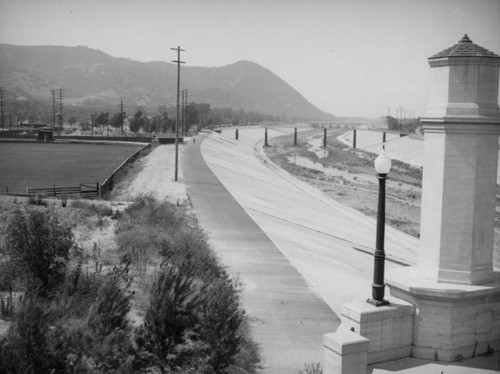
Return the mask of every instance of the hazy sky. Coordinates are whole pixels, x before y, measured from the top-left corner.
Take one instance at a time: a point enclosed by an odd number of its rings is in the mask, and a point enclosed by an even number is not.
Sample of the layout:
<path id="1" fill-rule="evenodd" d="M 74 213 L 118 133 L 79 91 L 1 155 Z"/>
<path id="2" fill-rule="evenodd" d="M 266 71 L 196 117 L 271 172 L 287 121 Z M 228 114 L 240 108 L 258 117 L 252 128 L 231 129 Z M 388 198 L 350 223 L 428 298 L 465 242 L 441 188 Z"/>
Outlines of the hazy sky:
<path id="1" fill-rule="evenodd" d="M 500 55 L 500 0 L 359 0 L 154 0 L 0 0 L 0 42 L 23 45 L 83 45 L 101 50 L 115 57 L 125 57 L 140 61 L 172 61 L 177 55 L 169 49 L 178 45 L 187 51 L 181 57 L 190 66 L 222 66 L 241 60 L 253 61 L 271 70 L 295 88 L 307 99 L 322 110 L 338 115 L 358 115 L 378 117 L 386 114 L 389 106 L 393 116 L 399 106 L 416 115 L 422 115 L 427 102 L 429 86 L 428 57 L 456 43 L 466 32 L 474 42 Z"/>

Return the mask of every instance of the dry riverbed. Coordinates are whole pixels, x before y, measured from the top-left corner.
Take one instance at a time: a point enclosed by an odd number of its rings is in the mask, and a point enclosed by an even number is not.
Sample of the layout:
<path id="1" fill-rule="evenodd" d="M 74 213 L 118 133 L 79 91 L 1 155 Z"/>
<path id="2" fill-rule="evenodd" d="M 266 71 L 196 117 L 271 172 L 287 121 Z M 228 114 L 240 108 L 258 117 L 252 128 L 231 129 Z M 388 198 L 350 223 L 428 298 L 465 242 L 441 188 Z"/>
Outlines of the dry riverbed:
<path id="1" fill-rule="evenodd" d="M 367 215 L 375 217 L 377 212 L 378 182 L 373 164 L 377 154 L 351 148 L 335 138 L 346 132 L 343 128 L 333 128 L 328 130 L 327 136 L 328 142 L 326 149 L 322 147 L 323 143 L 323 129 L 315 129 L 298 134 L 298 146 L 293 146 L 293 134 L 273 138 L 269 142 L 270 147 L 264 148 L 268 157 L 275 163 L 297 178 L 314 186 L 330 197 Z M 386 184 L 386 218 L 388 224 L 417 238 L 420 234 L 420 215 L 422 168 L 410 165 L 393 159 L 393 165 Z M 500 268 L 500 214 L 497 210 L 495 237 L 494 266 Z"/>

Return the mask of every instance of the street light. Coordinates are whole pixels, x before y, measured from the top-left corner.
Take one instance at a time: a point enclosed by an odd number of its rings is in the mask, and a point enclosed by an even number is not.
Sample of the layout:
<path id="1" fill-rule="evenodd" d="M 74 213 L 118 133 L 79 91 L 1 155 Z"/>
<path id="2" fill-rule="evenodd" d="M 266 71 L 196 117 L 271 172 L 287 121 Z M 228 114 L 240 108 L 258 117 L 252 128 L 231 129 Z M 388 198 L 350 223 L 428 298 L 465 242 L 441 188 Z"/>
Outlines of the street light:
<path id="1" fill-rule="evenodd" d="M 381 306 L 390 304 L 387 300 L 384 300 L 384 290 L 385 286 L 384 281 L 384 271 L 385 253 L 384 248 L 385 226 L 385 183 L 389 172 L 391 168 L 391 160 L 383 150 L 381 154 L 376 158 L 374 163 L 379 183 L 378 208 L 377 217 L 376 246 L 374 254 L 374 272 L 372 288 L 372 298 L 367 300 L 370 303 L 376 306 Z"/>

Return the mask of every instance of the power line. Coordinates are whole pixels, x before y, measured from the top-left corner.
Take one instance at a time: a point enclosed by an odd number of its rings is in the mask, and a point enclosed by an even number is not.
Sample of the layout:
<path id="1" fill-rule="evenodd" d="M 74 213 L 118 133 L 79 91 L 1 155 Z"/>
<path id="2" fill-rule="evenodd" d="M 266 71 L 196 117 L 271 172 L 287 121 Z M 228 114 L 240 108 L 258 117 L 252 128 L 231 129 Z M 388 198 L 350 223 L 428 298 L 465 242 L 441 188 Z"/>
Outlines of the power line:
<path id="1" fill-rule="evenodd" d="M 186 63 L 180 60 L 180 53 L 185 51 L 178 46 L 177 48 L 169 48 L 177 51 L 177 60 L 171 61 L 177 63 L 177 98 L 176 111 L 175 134 L 175 175 L 174 179 L 177 183 L 178 179 L 178 138 L 179 116 L 179 102 L 180 80 L 180 63 Z"/>

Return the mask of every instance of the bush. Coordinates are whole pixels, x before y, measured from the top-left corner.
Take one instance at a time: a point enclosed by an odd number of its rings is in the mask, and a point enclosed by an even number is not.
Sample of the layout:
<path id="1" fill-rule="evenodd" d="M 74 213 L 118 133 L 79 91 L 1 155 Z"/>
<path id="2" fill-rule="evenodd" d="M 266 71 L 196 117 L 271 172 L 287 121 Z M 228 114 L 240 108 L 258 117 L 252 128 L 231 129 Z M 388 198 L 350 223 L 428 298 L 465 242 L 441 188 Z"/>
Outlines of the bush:
<path id="1" fill-rule="evenodd" d="M 64 281 L 66 264 L 71 250 L 74 246 L 74 240 L 71 230 L 60 225 L 57 216 L 49 210 L 39 211 L 33 210 L 25 212 L 16 209 L 7 226 L 5 253 L 7 256 L 9 265 L 16 271 L 15 278 L 23 278 L 27 287 L 37 289 L 40 296 L 46 296 Z"/>
<path id="2" fill-rule="evenodd" d="M 183 274 L 190 276 L 199 278 L 208 283 L 215 279 L 218 279 L 222 274 L 223 270 L 219 265 L 216 257 L 210 248 L 207 242 L 206 237 L 201 230 L 191 229 L 193 230 L 181 230 L 173 234 L 168 238 L 162 241 L 161 245 L 160 254 L 164 257 L 166 261 L 178 267 Z"/>
<path id="3" fill-rule="evenodd" d="M 30 296 L 25 298 L 14 322 L 9 329 L 7 337 L 0 341 L 0 367 L 4 373 L 32 373 L 49 372 L 49 368 L 53 366 L 53 356 L 49 349 L 47 342 L 48 322 L 49 319 L 45 304 L 34 296 Z"/>
<path id="4" fill-rule="evenodd" d="M 227 274 L 208 244 L 206 235 L 197 224 L 196 220 L 174 205 L 166 202 L 160 203 L 149 197 L 142 197 L 126 209 L 123 215 L 119 218 L 117 240 L 121 252 L 137 266 L 147 258 L 151 263 L 155 256 L 164 258 L 157 277 L 152 287 L 143 325 L 138 329 L 136 341 L 145 367 L 155 366 L 160 370 L 171 370 L 206 374 L 231 372 L 238 369 L 253 374 L 260 363 L 258 346 L 251 338 L 241 305 L 238 286 Z"/>
<path id="5" fill-rule="evenodd" d="M 131 205 L 125 210 L 125 221 L 129 224 L 122 228 L 126 230 L 136 224 L 142 225 L 146 227 L 159 227 L 171 231 L 176 230 L 186 224 L 186 217 L 183 211 L 179 209 L 177 209 L 175 205 L 165 201 L 160 203 L 150 196 L 141 196 Z"/>
<path id="6" fill-rule="evenodd" d="M 157 280 L 153 286 L 150 303 L 145 316 L 144 322 L 137 334 L 137 344 L 142 354 L 147 363 L 159 367 L 162 372 L 166 369 L 182 365 L 185 354 L 182 350 L 182 346 L 187 343 L 188 333 L 193 330 L 198 322 L 198 314 L 203 298 L 199 288 L 195 286 L 195 279 L 187 277 L 181 274 L 178 269 L 170 265 L 164 265 L 160 270 Z"/>
<path id="7" fill-rule="evenodd" d="M 304 365 L 304 369 L 297 372 L 297 374 L 322 374 L 323 372 L 320 363 L 310 363 Z"/>
<path id="8" fill-rule="evenodd" d="M 233 367 L 241 368 L 242 373 L 256 373 L 257 368 L 261 370 L 260 345 L 254 341 L 251 337 L 251 335 L 249 323 L 248 316 L 245 315 L 241 324 L 239 328 L 239 334 L 241 338 L 238 353 L 235 355 Z"/>
<path id="9" fill-rule="evenodd" d="M 240 349 L 242 339 L 240 327 L 243 321 L 244 313 L 240 306 L 240 300 L 236 283 L 232 281 L 227 276 L 217 280 L 210 284 L 206 290 L 206 297 L 202 309 L 202 314 L 200 322 L 200 335 L 207 346 L 207 363 L 214 373 L 227 373 L 229 368 L 235 363 L 235 358 Z"/>
<path id="10" fill-rule="evenodd" d="M 136 359 L 136 351 L 131 339 L 131 329 L 127 316 L 130 310 L 130 300 L 131 296 L 128 291 L 128 268 L 116 268 L 109 274 L 100 279 L 100 286 L 94 300 L 90 306 L 83 307 L 84 315 L 77 318 L 72 318 L 68 315 L 59 316 L 59 319 L 54 318 L 54 326 L 48 336 L 49 344 L 59 367 L 64 367 L 66 372 L 89 373 L 103 372 L 110 373 L 132 373 L 137 372 L 135 367 Z M 72 304 L 79 296 L 78 292 L 70 297 L 68 303 Z"/>
<path id="11" fill-rule="evenodd" d="M 108 275 L 101 285 L 97 294 L 97 298 L 90 309 L 89 316 L 87 320 L 87 325 L 90 331 L 101 341 L 108 335 L 117 330 L 126 330 L 128 325 L 127 315 L 130 310 L 130 294 L 127 294 L 128 284 L 128 270 L 120 268 L 115 268 L 112 274 Z"/>
<path id="12" fill-rule="evenodd" d="M 86 353 L 90 357 L 97 368 L 106 372 L 116 370 L 121 373 L 126 372 L 132 372 L 135 354 L 135 350 L 130 340 L 131 329 L 127 317 L 131 305 L 130 300 L 131 296 L 128 292 L 129 282 L 127 268 L 115 268 L 112 274 L 108 275 L 99 289 L 97 297 L 90 309 L 83 338 Z"/>
<path id="13" fill-rule="evenodd" d="M 47 206 L 47 203 L 40 194 L 35 197 L 35 195 L 31 194 L 30 193 L 28 202 L 30 205 Z"/>

